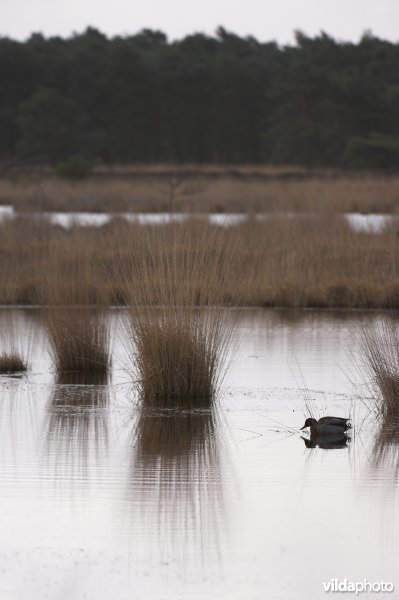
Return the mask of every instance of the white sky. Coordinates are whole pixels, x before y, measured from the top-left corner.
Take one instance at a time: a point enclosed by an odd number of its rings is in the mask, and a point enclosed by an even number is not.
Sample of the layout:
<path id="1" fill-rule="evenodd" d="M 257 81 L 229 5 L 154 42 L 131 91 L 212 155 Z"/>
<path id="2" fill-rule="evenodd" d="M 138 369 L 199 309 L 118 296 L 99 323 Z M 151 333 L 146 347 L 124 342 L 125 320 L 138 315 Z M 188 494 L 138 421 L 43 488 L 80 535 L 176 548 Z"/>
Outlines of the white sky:
<path id="1" fill-rule="evenodd" d="M 281 44 L 293 42 L 293 30 L 299 29 L 312 36 L 323 30 L 341 40 L 357 41 L 365 30 L 370 29 L 376 36 L 393 41 L 399 41 L 399 0 L 203 0 L 194 2 L 190 0 L 91 0 L 0 0 L 0 35 L 23 40 L 33 32 L 41 32 L 47 35 L 67 36 L 74 32 L 80 32 L 90 25 L 99 29 L 108 35 L 137 33 L 142 28 L 160 29 L 171 39 L 181 38 L 190 33 L 199 32 L 213 34 L 219 25 L 230 31 L 243 35 L 252 35 L 261 41 L 277 40 Z"/>

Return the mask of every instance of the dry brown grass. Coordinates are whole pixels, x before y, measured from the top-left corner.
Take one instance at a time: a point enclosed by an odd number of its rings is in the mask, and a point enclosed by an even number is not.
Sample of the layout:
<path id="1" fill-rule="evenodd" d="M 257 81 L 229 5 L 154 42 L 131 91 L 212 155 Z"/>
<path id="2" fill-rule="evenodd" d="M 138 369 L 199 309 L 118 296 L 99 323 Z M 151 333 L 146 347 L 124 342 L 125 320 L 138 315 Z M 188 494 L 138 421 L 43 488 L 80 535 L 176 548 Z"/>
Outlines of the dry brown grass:
<path id="1" fill-rule="evenodd" d="M 220 234 L 226 244 L 230 244 L 230 249 L 219 269 L 221 275 L 218 287 L 220 302 L 226 305 L 309 307 L 393 307 L 399 304 L 399 277 L 397 268 L 399 257 L 399 240 L 394 229 L 375 235 L 353 231 L 342 218 L 299 218 L 291 219 L 275 217 L 262 222 L 250 219 L 244 224 L 222 230 Z M 125 226 L 125 230 L 136 239 L 136 262 L 142 255 L 139 247 L 144 247 L 145 228 Z M 127 300 L 125 286 L 116 269 L 112 273 L 115 297 Z M 156 286 L 167 279 L 167 272 L 157 273 L 155 287 L 151 298 L 147 298 L 147 304 L 157 304 Z M 123 248 L 114 252 L 109 262 L 115 264 L 127 261 Z M 189 282 L 199 295 L 203 287 L 200 274 L 196 274 L 196 280 Z M 164 258 L 171 252 L 171 242 L 165 239 Z M 215 228 L 198 222 L 198 227 L 203 227 L 211 235 Z M 206 234 L 200 246 L 204 253 L 207 249 Z M 111 226 L 105 229 L 108 235 L 113 235 Z M 161 228 L 153 228 L 154 236 Z"/>
<path id="2" fill-rule="evenodd" d="M 212 181 L 189 202 L 181 203 L 183 209 L 197 212 L 292 213 L 348 213 L 352 212 L 371 213 L 397 213 L 399 208 L 399 177 L 345 175 L 335 176 L 310 176 L 300 178 L 281 178 L 277 177 L 245 179 L 226 177 Z"/>
<path id="3" fill-rule="evenodd" d="M 163 238 L 159 256 L 163 265 L 173 262 L 174 245 L 173 232 L 190 228 L 192 240 L 204 258 L 211 263 L 211 247 L 208 242 L 217 232 L 226 249 L 218 264 L 217 281 L 218 303 L 228 305 L 345 308 L 399 307 L 399 238 L 394 226 L 378 234 L 353 231 L 342 217 L 331 216 L 283 218 L 275 215 L 262 222 L 251 218 L 237 227 L 217 228 L 199 220 L 184 225 L 152 226 L 145 227 L 116 220 L 103 227 L 73 227 L 70 231 L 35 220 L 24 218 L 0 224 L 0 304 L 100 305 L 125 305 L 132 301 L 132 289 L 138 294 L 141 277 L 152 279 L 151 285 L 146 283 L 147 295 L 143 300 L 150 305 L 159 304 L 158 290 L 166 286 L 169 277 L 167 267 L 146 274 L 141 270 L 127 281 L 125 272 L 130 270 L 132 260 L 143 269 L 150 264 L 151 256 L 148 251 L 148 236 Z M 207 273 L 194 271 L 189 281 L 191 303 L 206 302 Z"/>
<path id="4" fill-rule="evenodd" d="M 7 310 L 2 312 L 0 324 L 0 374 L 11 374 L 25 372 L 28 368 L 28 361 L 31 349 L 31 331 L 25 331 L 20 337 L 16 323 L 14 310 Z"/>
<path id="5" fill-rule="evenodd" d="M 57 372 L 74 372 L 103 374 L 107 372 L 110 364 L 109 351 L 109 335 L 108 324 L 103 311 L 105 284 L 95 285 L 98 274 L 94 261 L 97 246 L 80 231 L 73 245 L 65 243 L 68 238 L 52 239 L 48 244 L 49 254 L 46 264 L 46 270 L 42 274 L 42 291 L 44 303 L 51 307 L 46 312 L 46 321 L 52 356 Z"/>
<path id="6" fill-rule="evenodd" d="M 207 331 L 200 322 L 194 326 L 185 317 L 181 323 L 153 323 L 153 318 L 145 325 L 141 318 L 139 326 L 134 319 L 132 332 L 135 343 L 135 355 L 136 376 L 140 386 L 141 397 L 147 402 L 151 402 L 164 407 L 185 404 L 194 400 L 201 404 L 208 405 L 215 397 L 218 390 L 220 364 L 224 355 L 224 341 L 214 340 L 221 337 L 221 327 L 215 319 L 213 323 L 213 331 Z"/>
<path id="7" fill-rule="evenodd" d="M 220 230 L 211 230 L 204 224 L 198 223 L 189 225 L 146 230 L 143 238 L 125 238 L 123 245 L 128 247 L 128 261 L 125 275 L 131 309 L 129 323 L 129 333 L 134 344 L 132 359 L 136 379 L 139 385 L 141 398 L 146 402 L 164 407 L 185 406 L 194 401 L 201 406 L 208 406 L 215 398 L 224 375 L 225 359 L 232 332 L 232 320 L 228 321 L 222 307 L 223 267 L 227 257 L 228 248 Z"/>
<path id="8" fill-rule="evenodd" d="M 27 364 L 19 354 L 15 351 L 9 351 L 11 352 L 0 354 L 0 374 L 10 374 L 27 371 Z"/>
<path id="9" fill-rule="evenodd" d="M 267 212 L 358 212 L 397 213 L 399 205 L 399 177 L 374 174 L 346 174 L 329 171 L 307 172 L 299 168 L 275 168 L 269 166 L 207 167 L 193 166 L 170 166 L 118 168 L 109 169 L 83 182 L 68 182 L 49 177 L 45 178 L 21 178 L 14 181 L 0 179 L 0 204 L 12 204 L 18 212 L 41 211 L 169 212 L 185 211 L 193 213 L 226 212 L 262 213 Z"/>
<path id="10" fill-rule="evenodd" d="M 370 327 L 363 327 L 359 332 L 360 345 L 363 352 L 363 357 L 362 361 L 370 378 L 372 397 L 376 404 L 370 407 L 385 417 L 394 416 L 399 416 L 399 325 L 397 316 L 388 315 L 379 322 Z"/>
<path id="11" fill-rule="evenodd" d="M 58 373 L 60 372 L 106 373 L 109 367 L 109 337 L 107 323 L 104 316 L 96 310 L 85 308 L 70 308 L 59 308 L 48 311 L 47 326 L 53 360 Z"/>
<path id="12" fill-rule="evenodd" d="M 397 304 L 399 243 L 395 230 L 391 229 L 379 235 L 353 231 L 342 217 L 299 218 L 287 219 L 277 217 L 262 223 L 256 221 L 248 222 L 239 228 L 240 245 L 232 267 L 231 280 L 238 280 L 238 285 L 243 287 L 243 303 L 249 305 L 268 306 L 319 307 L 328 308 L 393 306 Z"/>

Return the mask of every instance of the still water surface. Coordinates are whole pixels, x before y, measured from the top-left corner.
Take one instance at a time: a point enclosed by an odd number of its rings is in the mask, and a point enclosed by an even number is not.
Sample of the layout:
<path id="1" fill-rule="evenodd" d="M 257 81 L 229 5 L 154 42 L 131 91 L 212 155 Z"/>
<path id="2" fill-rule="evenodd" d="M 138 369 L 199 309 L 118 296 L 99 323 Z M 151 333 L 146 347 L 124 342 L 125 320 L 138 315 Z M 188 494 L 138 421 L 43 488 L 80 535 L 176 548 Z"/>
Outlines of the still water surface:
<path id="1" fill-rule="evenodd" d="M 238 320 L 237 340 L 220 401 L 212 411 L 163 412 L 146 410 L 137 403 L 129 375 L 120 322 L 124 311 L 111 312 L 113 368 L 109 381 L 72 383 L 55 377 L 39 312 L 32 310 L 0 311 L 0 327 L 12 316 L 32 366 L 26 377 L 0 377 L 0 600 L 56 600 L 200 599 L 318 599 L 324 596 L 322 582 L 336 579 L 392 581 L 398 589 L 388 597 L 399 598 L 399 519 L 398 490 L 399 444 L 395 424 L 364 420 L 366 410 L 353 385 L 356 326 L 379 318 L 378 313 L 252 310 L 234 312 Z M 337 449 L 308 448 L 300 435 L 309 402 L 318 415 L 351 416 L 355 425 L 351 441 Z M 355 375 L 361 384 L 361 367 Z"/>
<path id="2" fill-rule="evenodd" d="M 208 220 L 211 224 L 223 227 L 234 226 L 244 222 L 250 216 L 260 221 L 265 221 L 271 216 L 281 216 L 293 218 L 298 217 L 317 218 L 318 213 L 284 213 L 284 215 L 263 213 L 252 215 L 244 213 L 213 213 L 207 214 L 185 213 L 124 213 L 78 212 L 34 212 L 25 214 L 31 217 L 39 219 L 45 218 L 51 223 L 67 229 L 75 225 L 100 227 L 110 222 L 114 217 L 142 225 L 163 225 L 171 223 L 182 223 L 192 216 Z M 357 231 L 365 231 L 371 233 L 378 233 L 384 230 L 387 226 L 395 224 L 398 220 L 396 215 L 372 213 L 367 214 L 357 213 L 346 213 L 342 215 L 351 228 Z M 0 205 L 0 223 L 6 219 L 12 219 L 20 215 L 10 205 Z"/>

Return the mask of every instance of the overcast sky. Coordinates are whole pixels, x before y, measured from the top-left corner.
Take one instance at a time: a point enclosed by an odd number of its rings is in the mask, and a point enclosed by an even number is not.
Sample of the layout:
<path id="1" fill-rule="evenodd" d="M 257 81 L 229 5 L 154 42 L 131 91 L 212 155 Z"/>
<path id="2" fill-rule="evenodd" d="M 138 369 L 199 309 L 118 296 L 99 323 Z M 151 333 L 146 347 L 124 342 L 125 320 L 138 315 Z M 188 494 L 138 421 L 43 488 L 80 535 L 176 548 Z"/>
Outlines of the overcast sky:
<path id="1" fill-rule="evenodd" d="M 90 25 L 110 35 L 135 33 L 144 28 L 159 29 L 166 33 L 170 39 L 177 39 L 194 32 L 213 34 L 219 25 L 230 31 L 243 35 L 253 35 L 261 41 L 276 40 L 281 43 L 291 43 L 293 31 L 299 29 L 312 36 L 323 30 L 339 39 L 357 41 L 365 30 L 370 29 L 376 36 L 393 41 L 399 41 L 399 0 L 204 0 L 195 2 L 188 0 L 145 0 L 141 2 L 127 0 L 0 0 L 0 35 L 23 40 L 33 32 L 41 32 L 47 35 L 58 35 L 67 36 L 74 32 L 80 32 Z"/>

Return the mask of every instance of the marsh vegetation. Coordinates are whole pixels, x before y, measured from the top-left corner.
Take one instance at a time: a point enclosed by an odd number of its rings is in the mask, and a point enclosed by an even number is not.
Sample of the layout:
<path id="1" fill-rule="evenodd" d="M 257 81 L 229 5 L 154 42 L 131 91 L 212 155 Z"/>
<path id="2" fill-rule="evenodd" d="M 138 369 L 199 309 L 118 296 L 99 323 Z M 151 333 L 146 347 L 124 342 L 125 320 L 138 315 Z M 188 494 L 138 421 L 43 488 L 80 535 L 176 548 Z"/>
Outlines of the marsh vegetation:
<path id="1" fill-rule="evenodd" d="M 17 331 L 17 325 L 13 315 L 9 315 L 5 322 L 0 325 L 0 342 L 1 346 L 0 355 L 0 374 L 14 374 L 26 372 L 28 368 L 30 339 L 28 335 L 27 338 L 28 341 L 26 349 L 22 348 Z"/>
<path id="2" fill-rule="evenodd" d="M 307 170 L 301 167 L 257 165 L 167 165 L 159 165 L 98 167 L 90 178 L 84 181 L 68 181 L 56 179 L 44 170 L 22 171 L 12 179 L 0 178 L 0 204 L 11 205 L 17 213 L 44 211 L 95 211 L 115 213 L 122 212 L 138 212 L 239 213 L 348 213 L 352 212 L 371 213 L 398 213 L 399 177 L 393 174 L 389 176 L 379 173 L 352 173 L 329 170 Z"/>
<path id="3" fill-rule="evenodd" d="M 139 590 L 145 598 L 317 598 L 322 587 L 308 571 L 359 574 L 359 565 L 377 580 L 397 571 L 399 545 L 385 541 L 399 537 L 397 501 L 399 458 L 399 330 L 397 316 L 348 309 L 399 308 L 399 139 L 397 63 L 398 46 L 365 33 L 357 44 L 339 42 L 323 33 L 312 39 L 298 31 L 291 47 L 241 37 L 219 28 L 214 36 L 196 34 L 170 43 L 162 32 L 149 30 L 111 38 L 92 28 L 66 39 L 35 34 L 22 43 L 1 37 L 2 94 L 0 113 L 0 304 L 23 306 L 3 309 L 1 317 L 11 328 L 0 328 L 0 375 L 29 370 L 26 377 L 0 377 L 0 510 L 2 569 L 1 589 L 20 599 L 53 597 L 130 598 Z M 356 403 L 343 374 L 349 347 L 360 357 L 359 368 L 366 400 Z M 383 223 L 379 229 L 360 230 L 349 221 L 364 214 Z M 310 438 L 299 439 L 303 417 L 337 415 L 326 423 L 310 421 Z M 355 434 L 351 441 L 336 419 L 352 414 Z M 24 341 L 34 331 L 32 355 Z M 266 308 L 331 309 L 341 310 L 270 310 Z M 149 225 L 138 224 L 143 212 Z M 8 317 L 17 313 L 17 327 Z"/>
<path id="4" fill-rule="evenodd" d="M 107 373 L 110 362 L 108 325 L 104 314 L 95 309 L 78 307 L 66 307 L 61 308 L 49 309 L 47 317 L 47 327 L 53 361 L 57 372 Z"/>
<path id="5" fill-rule="evenodd" d="M 95 247 L 86 243 L 79 247 L 64 247 L 60 254 L 57 238 L 49 241 L 49 256 L 44 268 L 42 287 L 43 300 L 46 306 L 45 319 L 52 358 L 59 376 L 66 372 L 106 374 L 110 365 L 108 321 L 103 309 L 103 286 L 94 289 L 93 283 L 96 279 L 96 270 L 93 265 Z"/>
<path id="6" fill-rule="evenodd" d="M 370 407 L 377 413 L 386 418 L 399 416 L 399 322 L 396 314 L 386 314 L 381 320 L 368 326 L 363 326 L 359 331 L 360 345 L 363 351 L 362 358 L 365 372 L 369 374 L 371 397 L 375 403 Z"/>
<path id="7" fill-rule="evenodd" d="M 209 406 L 217 394 L 224 372 L 224 362 L 229 345 L 232 329 L 232 323 L 223 311 L 223 296 L 224 266 L 232 249 L 220 230 L 211 230 L 204 224 L 198 223 L 182 227 L 173 225 L 167 228 L 149 229 L 139 238 L 126 231 L 127 237 L 121 239 L 122 248 L 127 248 L 125 279 L 128 296 L 130 337 L 133 343 L 132 360 L 142 399 L 146 402 L 169 407 L 194 401 L 199 405 Z"/>
<path id="8" fill-rule="evenodd" d="M 0 300 L 1 304 L 77 305 L 126 305 L 132 302 L 159 305 L 168 275 L 167 265 L 173 265 L 175 247 L 173 234 L 180 239 L 180 252 L 200 256 L 204 264 L 212 265 L 212 247 L 207 243 L 217 235 L 223 245 L 228 248 L 218 266 L 217 279 L 218 303 L 228 306 L 260 306 L 342 308 L 399 307 L 399 240 L 394 223 L 378 233 L 353 230 L 342 216 L 298 217 L 292 218 L 277 216 L 261 221 L 250 218 L 236 226 L 222 228 L 194 219 L 188 223 L 145 227 L 118 219 L 101 227 L 72 227 L 67 231 L 58 226 L 27 217 L 3 222 L 0 226 L 0 270 L 2 277 Z M 196 294 L 207 296 L 205 272 L 195 270 L 190 274 L 188 303 L 196 303 Z M 162 266 L 150 263 L 148 256 L 148 238 L 162 240 Z M 75 290 L 75 297 L 69 299 L 70 290 Z M 134 263 L 130 248 L 134 246 Z M 132 240 L 125 244 L 120 240 Z M 187 227 L 190 235 L 184 233 Z"/>
<path id="9" fill-rule="evenodd" d="M 23 358 L 19 355 L 17 351 L 10 350 L 12 351 L 2 353 L 0 356 L 0 374 L 10 374 L 15 373 L 22 372 L 27 370 L 27 365 Z"/>

